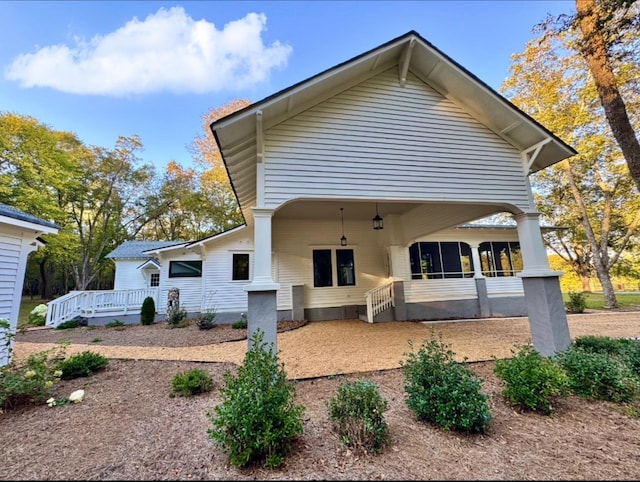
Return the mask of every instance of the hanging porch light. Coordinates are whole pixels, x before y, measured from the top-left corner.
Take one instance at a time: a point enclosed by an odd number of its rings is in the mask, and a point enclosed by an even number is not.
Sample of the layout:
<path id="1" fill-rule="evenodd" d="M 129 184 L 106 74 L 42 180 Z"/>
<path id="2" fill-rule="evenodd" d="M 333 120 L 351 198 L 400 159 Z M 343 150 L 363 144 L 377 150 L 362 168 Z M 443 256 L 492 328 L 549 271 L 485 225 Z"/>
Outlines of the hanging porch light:
<path id="1" fill-rule="evenodd" d="M 340 208 L 341 213 L 342 233 L 342 237 L 340 238 L 340 242 L 341 246 L 347 246 L 347 239 L 344 234 L 344 224 L 343 209 L 345 208 Z"/>
<path id="2" fill-rule="evenodd" d="M 375 230 L 379 230 L 383 229 L 383 218 L 379 216 L 378 211 L 378 204 L 376 201 L 376 216 L 372 219 L 373 225 L 373 229 Z"/>

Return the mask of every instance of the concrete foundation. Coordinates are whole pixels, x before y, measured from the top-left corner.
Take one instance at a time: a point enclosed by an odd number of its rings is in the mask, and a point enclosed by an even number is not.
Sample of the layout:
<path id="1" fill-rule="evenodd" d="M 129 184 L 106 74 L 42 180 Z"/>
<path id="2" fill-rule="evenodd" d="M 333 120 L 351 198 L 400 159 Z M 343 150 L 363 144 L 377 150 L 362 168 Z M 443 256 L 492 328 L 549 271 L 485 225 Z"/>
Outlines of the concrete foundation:
<path id="1" fill-rule="evenodd" d="M 271 345 L 274 352 L 277 352 L 277 317 L 276 290 L 267 290 L 263 291 L 248 291 L 248 311 L 247 315 L 248 329 L 248 350 L 253 346 L 252 339 L 256 331 L 261 330 L 264 334 L 263 341 L 267 346 Z"/>

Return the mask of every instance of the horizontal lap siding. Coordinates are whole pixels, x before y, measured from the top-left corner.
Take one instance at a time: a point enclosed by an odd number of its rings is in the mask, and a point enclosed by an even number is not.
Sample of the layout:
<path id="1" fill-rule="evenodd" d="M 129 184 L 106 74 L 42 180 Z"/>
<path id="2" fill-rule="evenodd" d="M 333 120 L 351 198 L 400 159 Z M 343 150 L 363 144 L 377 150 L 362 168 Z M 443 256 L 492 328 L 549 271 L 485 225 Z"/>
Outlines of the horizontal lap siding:
<path id="1" fill-rule="evenodd" d="M 267 206 L 276 207 L 289 199 L 309 197 L 342 198 L 347 193 L 352 197 L 466 201 L 500 201 L 528 207 L 527 189 L 519 154 L 515 149 L 457 107 L 410 74 L 406 88 L 398 87 L 397 73 L 394 69 L 365 82 L 266 131 L 265 200 Z"/>
<path id="2" fill-rule="evenodd" d="M 487 293 L 489 297 L 511 296 L 516 295 L 524 295 L 524 290 L 521 278 L 515 276 L 511 277 L 496 277 L 486 278 Z"/>
<path id="3" fill-rule="evenodd" d="M 220 312 L 242 312 L 247 311 L 248 295 L 244 288 L 251 281 L 232 281 L 232 263 L 233 253 L 249 253 L 250 276 L 253 272 L 254 256 L 252 239 L 253 233 L 247 233 L 242 236 L 235 236 L 230 239 L 207 245 L 206 260 L 204 267 L 204 285 L 205 289 L 204 302 L 205 309 L 215 306 L 216 310 Z"/>
<path id="4" fill-rule="evenodd" d="M 120 260 L 116 261 L 117 268 L 116 270 L 114 284 L 114 290 L 121 290 L 142 289 L 148 287 L 138 267 L 146 261 L 143 259 L 137 259 L 135 260 Z"/>
<path id="5" fill-rule="evenodd" d="M 356 286 L 337 286 L 317 288 L 313 286 L 313 268 L 312 253 L 313 249 L 343 249 L 340 245 L 341 228 L 340 220 L 333 221 L 275 220 L 273 245 L 278 254 L 278 281 L 281 285 L 282 296 L 290 296 L 291 285 L 304 284 L 305 308 L 321 308 L 351 305 L 364 305 L 367 291 L 382 284 L 387 278 L 386 255 L 384 249 L 377 244 L 374 237 L 377 233 L 372 230 L 370 222 L 345 222 L 345 234 L 348 239 L 348 244 L 345 248 L 354 250 L 354 261 L 356 272 Z M 332 264 L 333 276 L 336 284 L 336 266 Z"/>
<path id="6" fill-rule="evenodd" d="M 433 280 L 417 280 L 405 281 L 404 285 L 405 289 L 405 301 L 411 303 L 451 300 L 474 299 L 478 298 L 474 279 L 435 279 Z"/>
<path id="7" fill-rule="evenodd" d="M 192 253 L 187 253 L 183 254 L 175 254 L 169 259 L 165 255 L 161 257 L 160 291 L 160 295 L 159 305 L 156 310 L 160 313 L 166 312 L 169 288 L 178 288 L 180 292 L 180 308 L 184 309 L 189 312 L 200 311 L 202 303 L 202 278 L 169 278 L 169 269 L 170 261 L 201 260 L 199 256 Z"/>
<path id="8" fill-rule="evenodd" d="M 22 238 L 8 234 L 0 234 L 0 249 L 3 259 L 0 265 L 0 318 L 10 319 L 12 306 L 14 298 L 20 260 L 20 256 L 22 247 Z"/>

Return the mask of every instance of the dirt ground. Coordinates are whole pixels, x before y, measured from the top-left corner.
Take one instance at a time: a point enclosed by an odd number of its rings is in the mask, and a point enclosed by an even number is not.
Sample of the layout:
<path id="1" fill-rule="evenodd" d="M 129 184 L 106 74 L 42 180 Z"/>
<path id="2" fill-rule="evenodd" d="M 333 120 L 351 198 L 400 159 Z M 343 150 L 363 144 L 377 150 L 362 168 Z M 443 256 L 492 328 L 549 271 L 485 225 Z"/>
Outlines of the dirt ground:
<path id="1" fill-rule="evenodd" d="M 206 416 L 220 400 L 219 390 L 188 398 L 169 396 L 171 380 L 176 373 L 198 367 L 210 372 L 218 388 L 223 382 L 223 372 L 238 368 L 235 362 L 198 360 L 170 359 L 169 353 L 189 348 L 187 340 L 206 348 L 204 355 L 219 354 L 214 348 L 246 349 L 246 334 L 223 324 L 206 333 L 193 327 L 169 330 L 163 323 L 149 327 L 102 328 L 19 333 L 15 355 L 24 356 L 35 347 L 45 348 L 66 339 L 74 343 L 68 348 L 83 347 L 116 352 L 119 346 L 139 352 L 143 357 L 112 357 L 107 368 L 91 377 L 59 382 L 55 396 L 68 396 L 74 389 L 83 388 L 87 395 L 82 403 L 50 408 L 43 404 L 6 412 L 0 416 L 0 480 L 460 480 L 640 480 L 640 419 L 627 416 L 622 406 L 570 397 L 557 401 L 552 417 L 515 411 L 502 396 L 500 384 L 493 372 L 494 361 L 475 361 L 498 349 L 507 354 L 514 343 L 527 342 L 526 318 L 438 324 L 403 323 L 403 337 L 395 324 L 338 323 L 326 325 L 321 344 L 322 322 L 312 322 L 301 326 L 283 323 L 278 339 L 287 372 L 295 373 L 297 401 L 305 406 L 304 431 L 280 469 L 271 470 L 255 467 L 240 470 L 229 465 L 225 455 L 206 434 L 211 423 Z M 486 435 L 466 435 L 441 431 L 437 427 L 417 421 L 405 403 L 402 372 L 396 359 L 392 367 L 366 371 L 378 359 L 390 359 L 407 350 L 407 336 L 418 342 L 435 327 L 458 355 L 470 358 L 469 367 L 483 379 L 483 391 L 491 396 L 492 423 Z M 392 436 L 392 444 L 377 456 L 353 454 L 339 442 L 328 417 L 327 403 L 344 379 L 371 378 L 390 405 L 385 415 Z M 593 334 L 640 337 L 640 313 L 570 316 L 571 335 Z M 332 364 L 335 358 L 356 358 L 352 365 Z M 167 348 L 159 353 L 144 359 L 145 349 Z M 328 365 L 323 376 L 309 376 L 320 365 Z M 305 337 L 314 336 L 318 352 L 312 351 Z M 336 337 L 329 327 L 346 330 L 343 337 Z"/>

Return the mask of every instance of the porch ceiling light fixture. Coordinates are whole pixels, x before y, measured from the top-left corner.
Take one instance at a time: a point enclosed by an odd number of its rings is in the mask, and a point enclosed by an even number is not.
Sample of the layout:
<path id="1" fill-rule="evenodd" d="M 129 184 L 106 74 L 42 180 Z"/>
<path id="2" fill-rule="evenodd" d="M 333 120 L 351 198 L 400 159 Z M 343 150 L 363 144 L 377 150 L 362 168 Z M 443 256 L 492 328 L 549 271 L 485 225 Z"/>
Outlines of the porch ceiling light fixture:
<path id="1" fill-rule="evenodd" d="M 378 204 L 376 201 L 376 216 L 372 219 L 373 225 L 373 229 L 376 230 L 382 230 L 383 228 L 383 218 L 379 216 L 378 211 Z"/>
<path id="2" fill-rule="evenodd" d="M 347 246 L 347 239 L 344 234 L 344 224 L 343 209 L 345 208 L 340 208 L 341 213 L 342 233 L 342 237 L 340 238 L 340 242 L 341 246 Z"/>

